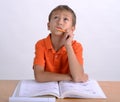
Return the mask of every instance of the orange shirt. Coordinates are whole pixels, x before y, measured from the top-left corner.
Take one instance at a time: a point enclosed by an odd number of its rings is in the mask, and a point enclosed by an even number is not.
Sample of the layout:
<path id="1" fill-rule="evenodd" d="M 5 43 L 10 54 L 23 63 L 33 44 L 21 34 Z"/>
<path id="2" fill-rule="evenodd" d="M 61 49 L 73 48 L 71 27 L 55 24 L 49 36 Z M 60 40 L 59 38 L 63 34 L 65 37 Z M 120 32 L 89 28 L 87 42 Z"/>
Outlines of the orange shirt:
<path id="1" fill-rule="evenodd" d="M 58 73 L 68 73 L 69 71 L 69 67 L 67 54 L 66 50 L 64 46 L 57 51 L 55 51 L 52 45 L 50 35 L 49 33 L 48 37 L 38 41 L 35 46 L 35 54 L 34 63 L 32 64 L 36 65 L 39 65 L 44 67 L 45 69 L 45 71 L 53 72 Z M 77 58 L 79 61 L 81 65 L 83 65 L 82 50 L 83 50 L 81 44 L 75 41 L 73 41 L 72 44 L 73 48 Z"/>

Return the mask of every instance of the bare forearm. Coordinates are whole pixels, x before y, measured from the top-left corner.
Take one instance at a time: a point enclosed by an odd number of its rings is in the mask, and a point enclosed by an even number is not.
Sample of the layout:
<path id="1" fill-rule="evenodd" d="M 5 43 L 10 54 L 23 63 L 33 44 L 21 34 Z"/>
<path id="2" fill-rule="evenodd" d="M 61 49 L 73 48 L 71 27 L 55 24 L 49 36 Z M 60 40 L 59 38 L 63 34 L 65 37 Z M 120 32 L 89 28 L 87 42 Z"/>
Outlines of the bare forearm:
<path id="1" fill-rule="evenodd" d="M 36 73 L 35 76 L 36 81 L 41 82 L 55 81 L 59 81 L 66 80 L 67 81 L 72 80 L 71 76 L 68 74 L 61 74 L 49 72 L 38 72 L 40 73 Z"/>
<path id="2" fill-rule="evenodd" d="M 71 45 L 70 45 L 66 47 L 68 56 L 69 66 L 71 75 L 73 79 L 73 81 L 77 82 L 85 80 L 84 79 L 84 70 L 82 66 L 83 65 L 80 65 L 79 61 L 78 61 L 73 49 Z"/>
<path id="3" fill-rule="evenodd" d="M 71 80 L 71 79 L 70 75 L 64 74 L 60 74 L 48 72 L 43 72 L 45 73 L 41 73 L 37 76 L 39 77 L 36 77 L 37 81 L 42 82 L 55 81 L 69 80 Z"/>

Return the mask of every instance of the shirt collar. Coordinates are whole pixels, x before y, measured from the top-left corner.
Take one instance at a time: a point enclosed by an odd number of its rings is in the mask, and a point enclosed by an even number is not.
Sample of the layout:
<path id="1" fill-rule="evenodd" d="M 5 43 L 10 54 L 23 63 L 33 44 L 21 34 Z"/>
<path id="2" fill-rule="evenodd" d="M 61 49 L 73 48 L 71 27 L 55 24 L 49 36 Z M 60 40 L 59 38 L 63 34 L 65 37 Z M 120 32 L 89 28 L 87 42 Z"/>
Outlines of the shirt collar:
<path id="1" fill-rule="evenodd" d="M 45 42 L 47 49 L 52 49 L 52 47 L 53 49 L 52 44 L 50 36 L 50 33 L 45 40 Z"/>
<path id="2" fill-rule="evenodd" d="M 53 50 L 54 49 L 52 44 L 50 36 L 52 35 L 50 33 L 46 38 L 45 40 L 46 48 L 49 49 Z M 65 52 L 66 52 L 66 49 L 64 45 L 59 51 L 62 52 L 60 51 Z"/>

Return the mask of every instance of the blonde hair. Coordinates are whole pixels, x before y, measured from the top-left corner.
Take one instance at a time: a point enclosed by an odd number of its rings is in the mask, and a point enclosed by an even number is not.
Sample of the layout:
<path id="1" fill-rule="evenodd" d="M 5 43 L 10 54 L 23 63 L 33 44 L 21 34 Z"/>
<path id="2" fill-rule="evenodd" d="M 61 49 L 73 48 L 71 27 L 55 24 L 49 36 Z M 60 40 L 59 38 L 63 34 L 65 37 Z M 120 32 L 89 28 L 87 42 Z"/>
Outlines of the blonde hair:
<path id="1" fill-rule="evenodd" d="M 58 6 L 51 11 L 49 15 L 48 20 L 50 22 L 52 14 L 54 14 L 52 13 L 59 10 L 64 11 L 65 10 L 71 13 L 72 15 L 72 26 L 75 26 L 76 24 L 76 14 L 75 13 L 69 6 L 65 5 L 60 5 Z"/>

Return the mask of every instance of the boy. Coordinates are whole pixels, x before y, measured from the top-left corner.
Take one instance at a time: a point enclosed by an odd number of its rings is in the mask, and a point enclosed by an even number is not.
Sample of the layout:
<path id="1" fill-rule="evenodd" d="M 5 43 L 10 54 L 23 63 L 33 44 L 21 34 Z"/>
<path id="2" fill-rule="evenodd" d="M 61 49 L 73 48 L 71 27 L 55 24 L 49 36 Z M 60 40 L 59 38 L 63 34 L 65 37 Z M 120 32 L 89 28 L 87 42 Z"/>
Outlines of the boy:
<path id="1" fill-rule="evenodd" d="M 74 35 L 73 33 L 75 29 L 76 21 L 76 16 L 73 10 L 69 7 L 65 5 L 60 5 L 53 9 L 49 15 L 48 30 L 50 30 L 51 33 L 46 38 L 39 40 L 36 44 L 35 55 L 33 68 L 34 70 L 35 80 L 39 82 L 55 81 L 59 81 L 63 80 L 70 81 L 70 80 L 76 82 L 83 82 L 88 80 L 88 75 L 84 73 L 83 64 L 82 52 L 82 48 L 81 44 L 76 41 L 73 40 Z"/>

